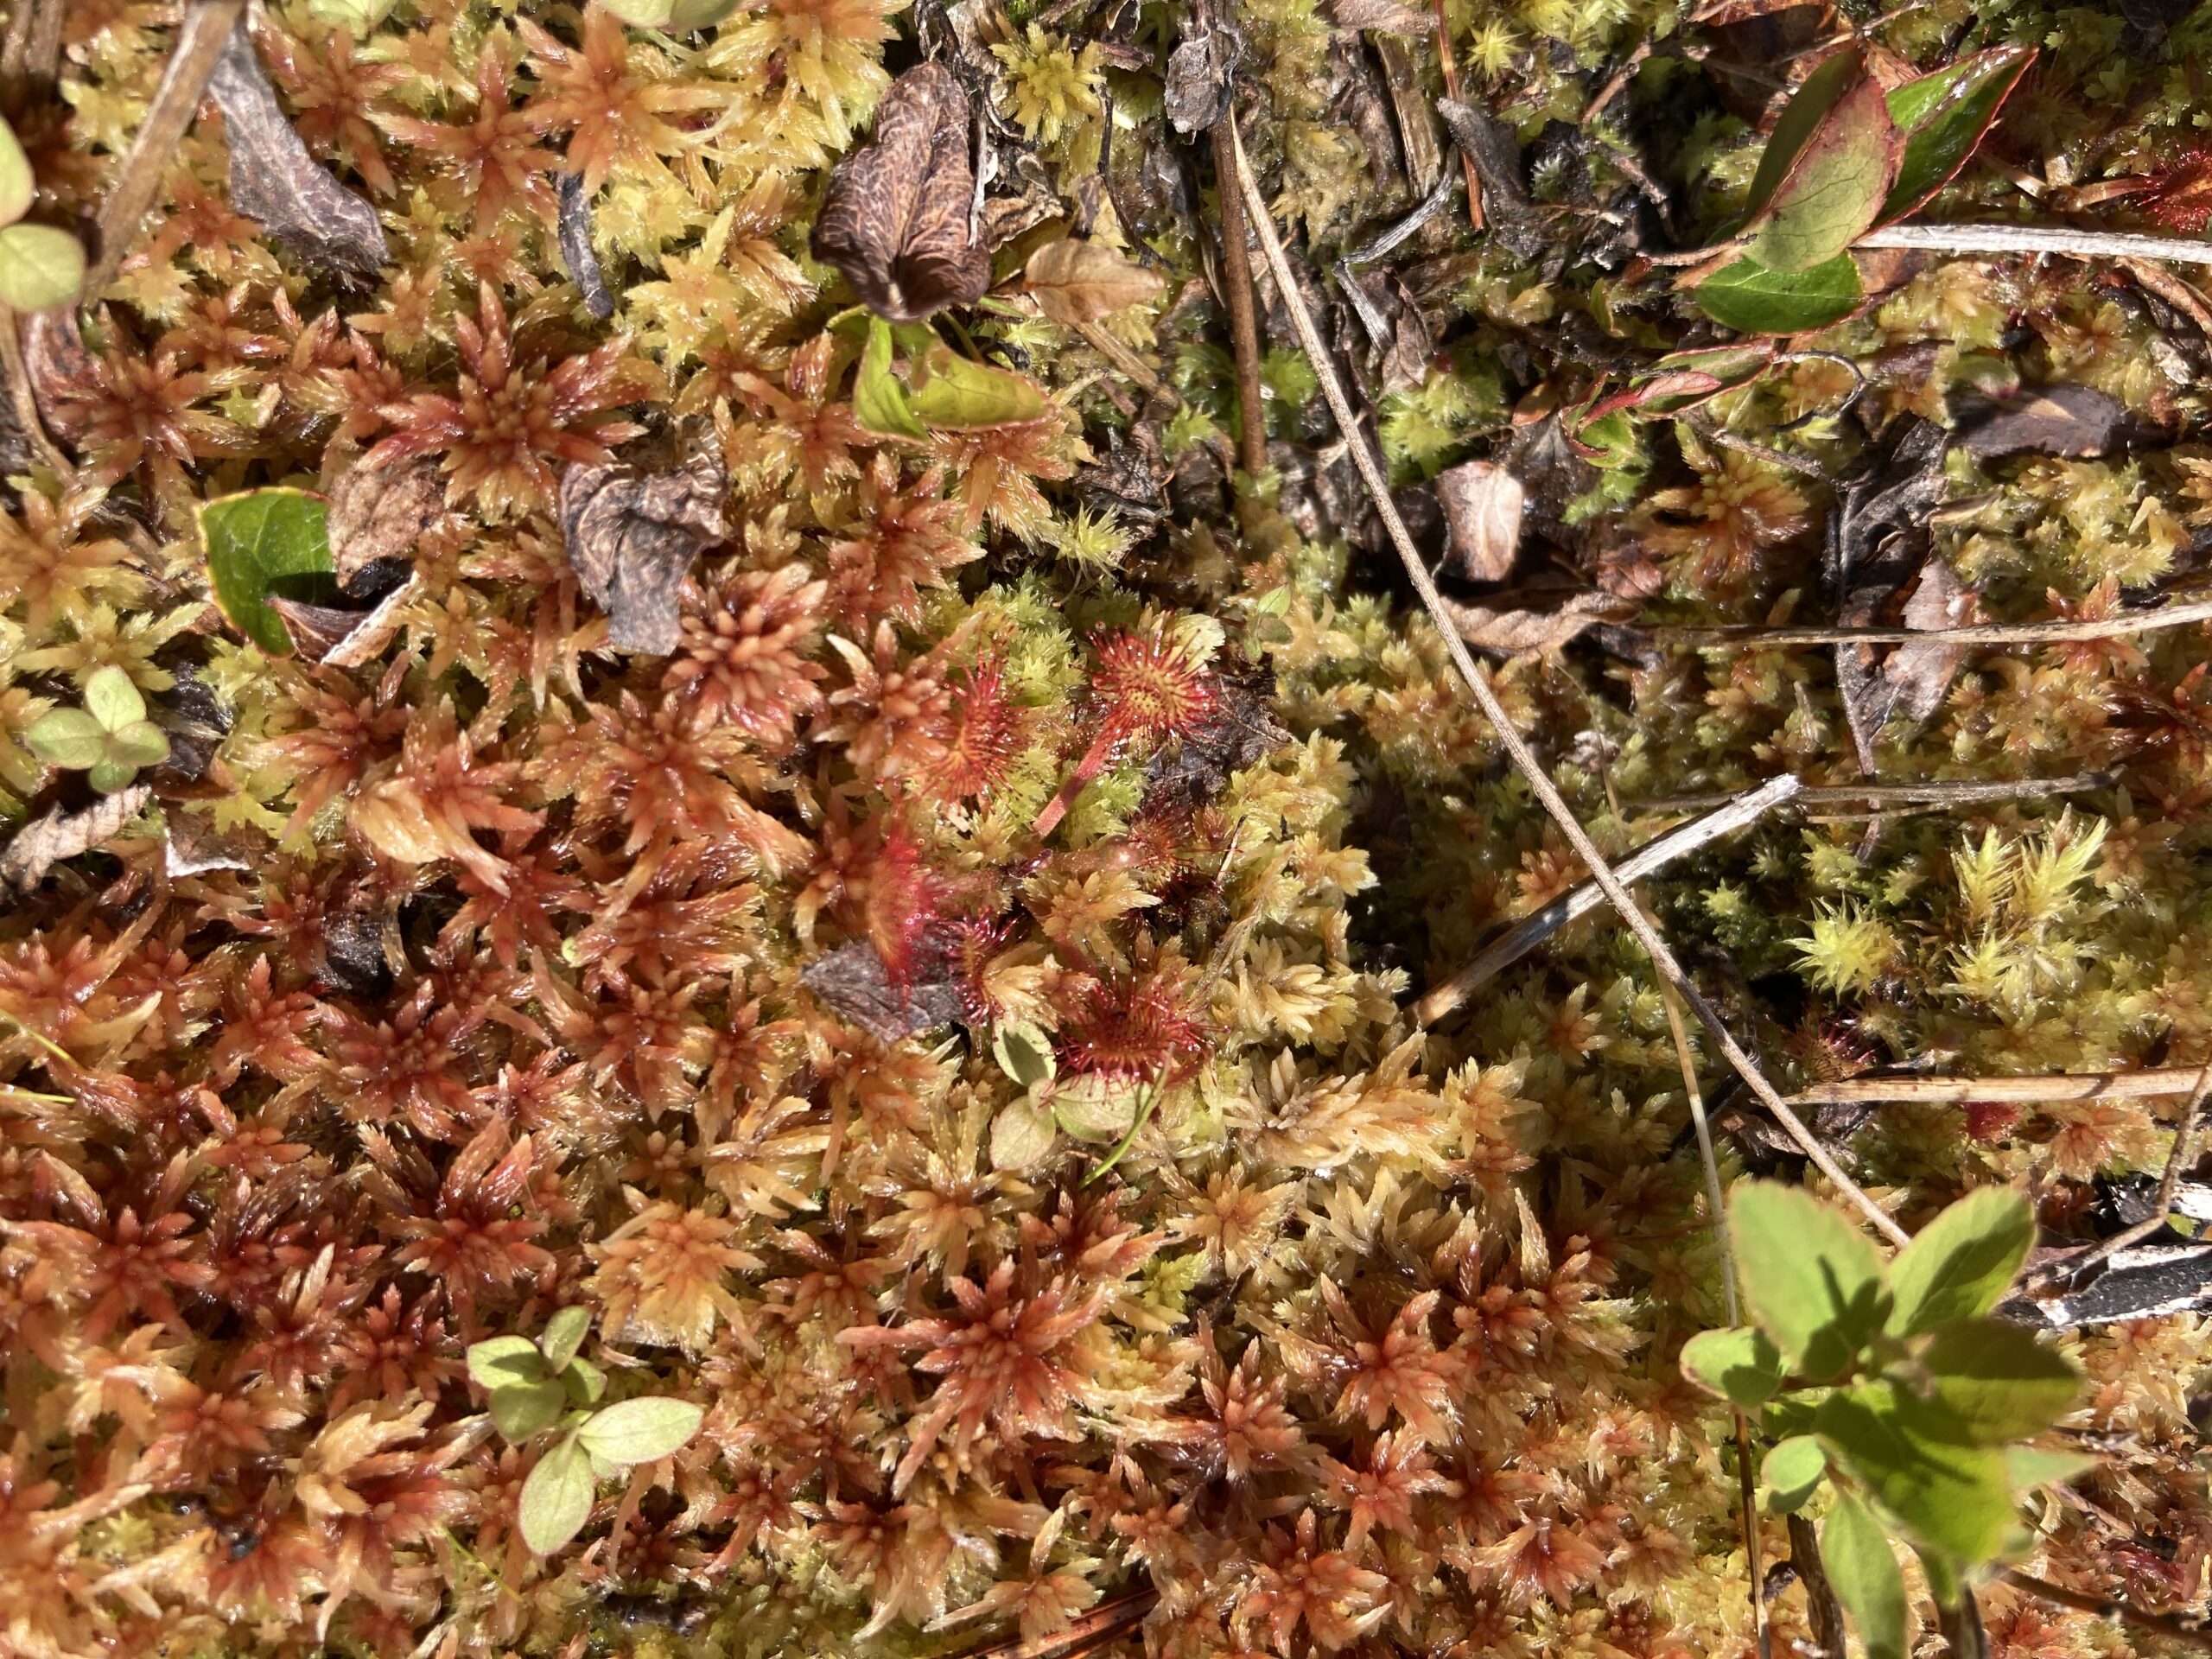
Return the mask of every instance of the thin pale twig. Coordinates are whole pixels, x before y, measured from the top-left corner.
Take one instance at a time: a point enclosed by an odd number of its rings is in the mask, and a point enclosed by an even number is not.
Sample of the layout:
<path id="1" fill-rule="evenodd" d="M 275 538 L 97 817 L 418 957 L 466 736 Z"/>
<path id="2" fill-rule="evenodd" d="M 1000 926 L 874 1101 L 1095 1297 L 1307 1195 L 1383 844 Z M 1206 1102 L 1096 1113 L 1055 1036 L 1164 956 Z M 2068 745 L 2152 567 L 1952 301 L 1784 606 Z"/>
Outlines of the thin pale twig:
<path id="1" fill-rule="evenodd" d="M 1808 785 L 1796 793 L 1793 805 L 1805 809 L 1861 802 L 1872 806 L 1970 804 L 2085 792 L 2110 786 L 2116 779 L 2112 772 L 2091 772 L 2052 779 L 1942 781 L 1908 785 Z M 1627 809 L 1643 813 L 1701 810 L 1726 805 L 1739 797 L 1728 792 L 1630 800 Z"/>
<path id="2" fill-rule="evenodd" d="M 2081 257 L 2156 259 L 2196 264 L 2212 264 L 2212 242 L 2120 232 L 2088 232 L 2065 227 L 1971 224 L 1967 225 L 1897 225 L 1865 233 L 1855 241 L 1856 247 L 1984 255 L 2031 254 Z"/>
<path id="3" fill-rule="evenodd" d="M 1256 479 L 1267 466 L 1261 352 L 1253 280 L 1248 246 L 1244 206 L 1232 180 L 1235 118 L 1234 99 L 1210 130 L 1220 207 L 1219 229 L 1223 268 L 1239 391 L 1239 462 L 1245 472 Z"/>
<path id="4" fill-rule="evenodd" d="M 1344 389 L 1331 354 L 1296 286 L 1288 260 L 1232 123 L 1230 134 L 1232 168 L 1294 326 L 1371 499 L 1446 650 L 1512 762 L 1662 976 L 1670 981 L 1713 1038 L 1727 1061 L 1827 1177 L 1853 1202 L 1884 1236 L 1901 1246 L 1910 1236 L 1849 1177 L 1737 1040 L 1711 1002 L 1695 987 L 1660 932 L 1643 912 L 1523 740 L 1468 648 L 1445 619 L 1441 597 L 1395 501 L 1381 462 Z"/>
<path id="5" fill-rule="evenodd" d="M 1605 894 L 1594 880 L 1586 881 L 1535 911 L 1486 948 L 1471 963 L 1428 994 L 1415 1007 L 1415 1019 L 1422 1025 L 1431 1025 L 1459 1007 L 1472 992 L 1530 952 L 1560 928 L 1604 905 Z M 1785 774 L 1729 799 L 1717 811 L 1658 836 L 1618 866 L 1615 873 L 1623 882 L 1637 881 L 1713 841 L 1746 827 L 1802 791 L 1796 778 Z"/>
<path id="6" fill-rule="evenodd" d="M 2212 1093 L 2212 1064 L 2201 1069 L 2176 1135 L 2151 1212 L 2145 1219 L 2094 1243 L 2079 1254 L 2063 1256 L 2031 1281 L 2033 1286 L 2046 1286 L 2065 1279 L 2075 1279 L 2084 1271 L 2167 1228 L 2183 1174 L 2195 1161 L 2207 1095 Z"/>
<path id="7" fill-rule="evenodd" d="M 2049 1103 L 2096 1099 L 2130 1099 L 2189 1095 L 2195 1091 L 2204 1072 L 2197 1066 L 2094 1073 L 1947 1077 L 1909 1077 L 1859 1078 L 1816 1085 L 1789 1097 L 1794 1105 L 1808 1107 L 1844 1103 Z"/>
<path id="8" fill-rule="evenodd" d="M 1758 648 L 1939 641 L 1948 645 L 2025 645 L 2089 641 L 2162 630 L 2212 620 L 2212 600 L 2196 600 L 2097 618 L 2031 624 L 1979 625 L 1931 630 L 1868 627 L 1787 627 L 1751 624 L 1700 626 L 1649 626 L 1643 630 L 1659 645 L 1705 647 L 1739 645 Z"/>
<path id="9" fill-rule="evenodd" d="M 1455 103 L 1462 101 L 1461 83 L 1452 45 L 1446 0 L 1433 0 L 1435 37 L 1440 71 L 1447 98 Z M 1459 156 L 1467 193 L 1470 227 L 1479 233 L 1487 228 L 1480 179 L 1472 157 L 1461 149 Z"/>
<path id="10" fill-rule="evenodd" d="M 194 117 L 207 83 L 244 10 L 245 0 L 195 0 L 186 11 L 160 84 L 99 217 L 99 247 L 82 290 L 87 300 L 95 299 L 113 279 L 145 216 L 157 200 L 162 181 Z"/>
<path id="11" fill-rule="evenodd" d="M 954 1659 L 1066 1659 L 1120 1637 L 1147 1618 L 1158 1600 L 1157 1591 L 1147 1590 L 1102 1605 L 1073 1620 L 1067 1627 L 1052 1635 L 1028 1641 L 1015 1639 L 994 1643 L 956 1656 Z"/>

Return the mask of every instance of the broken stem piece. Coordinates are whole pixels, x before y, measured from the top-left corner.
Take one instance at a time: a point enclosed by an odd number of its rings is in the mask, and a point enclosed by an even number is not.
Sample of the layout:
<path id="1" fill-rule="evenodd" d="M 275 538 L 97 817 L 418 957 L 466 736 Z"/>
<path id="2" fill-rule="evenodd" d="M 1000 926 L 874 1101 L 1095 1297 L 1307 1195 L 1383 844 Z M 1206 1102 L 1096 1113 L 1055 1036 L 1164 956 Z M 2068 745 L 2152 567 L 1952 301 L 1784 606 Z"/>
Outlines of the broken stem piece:
<path id="1" fill-rule="evenodd" d="M 1446 0 L 1433 0 L 1435 34 L 1440 65 L 1447 98 L 1455 103 L 1464 101 L 1455 57 L 1452 48 Z M 1478 233 L 1487 228 L 1479 176 L 1471 156 L 1462 147 L 1459 154 L 1467 192 L 1470 227 Z"/>
<path id="2" fill-rule="evenodd" d="M 2066 257 L 2165 260 L 2192 264 L 2212 264 L 2212 242 L 2120 232 L 2096 232 L 2059 227 L 1982 224 L 1979 225 L 1897 225 L 1867 232 L 1857 238 L 1854 246 L 1977 255 L 2047 254 Z"/>
<path id="3" fill-rule="evenodd" d="M 158 198 L 162 181 L 193 120 L 208 82 L 243 13 L 245 0 L 195 0 L 186 11 L 162 78 L 98 219 L 99 245 L 82 290 L 86 302 L 94 301 L 113 279 L 141 224 Z"/>
<path id="4" fill-rule="evenodd" d="M 2190 1066 L 2095 1073 L 1943 1077 L 1912 1077 L 1859 1078 L 1816 1085 L 1791 1096 L 1791 1104 L 1808 1107 L 1841 1103 L 2048 1103 L 2096 1099 L 2131 1099 L 2189 1095 L 2196 1090 L 2203 1074 L 2202 1067 Z"/>
<path id="5" fill-rule="evenodd" d="M 2212 600 L 2197 600 L 2095 619 L 2031 624 L 1968 626 L 1927 630 L 1871 627 L 1790 627 L 1747 624 L 1705 626 L 1652 626 L 1643 630 L 1657 645 L 1702 648 L 1739 644 L 1762 648 L 1863 644 L 1942 643 L 1955 645 L 2022 645 L 2088 641 L 2162 630 L 2212 620 Z"/>
<path id="6" fill-rule="evenodd" d="M 74 485 L 75 468 L 47 432 L 39 413 L 21 342 L 18 315 L 0 306 L 0 374 L 4 374 L 10 410 L 25 438 L 44 464 L 66 485 Z"/>
<path id="7" fill-rule="evenodd" d="M 1224 275 L 1239 389 L 1239 458 L 1243 471 L 1256 479 L 1267 466 L 1259 340 L 1251 267 L 1247 244 L 1246 212 L 1238 191 L 1234 100 L 1210 131 L 1220 205 L 1220 229 Z"/>
<path id="8" fill-rule="evenodd" d="M 1728 1063 L 1827 1178 L 1859 1208 L 1884 1236 L 1902 1246 L 1910 1236 L 1855 1183 L 1797 1115 L 1730 1031 L 1716 1008 L 1695 987 L 1669 945 L 1601 853 L 1519 733 L 1466 645 L 1445 619 L 1441 596 L 1396 505 L 1380 460 L 1350 402 L 1328 349 L 1295 284 L 1287 257 L 1231 122 L 1229 133 L 1232 173 L 1302 346 L 1371 499 L 1446 648 L 1511 760 L 1651 960 L 1656 971 L 1669 981 L 1712 1037 Z"/>
<path id="9" fill-rule="evenodd" d="M 1417 1003 L 1414 1016 L 1422 1026 L 1431 1025 L 1459 1008 L 1474 991 L 1527 955 L 1567 924 L 1603 906 L 1606 895 L 1596 881 L 1587 880 L 1527 917 L 1481 952 L 1476 959 Z M 1623 883 L 1641 880 L 1671 862 L 1723 836 L 1751 825 L 1772 810 L 1803 792 L 1798 779 L 1786 773 L 1737 797 L 1718 810 L 1660 835 L 1616 867 L 1615 874 Z"/>
<path id="10" fill-rule="evenodd" d="M 2010 1567 L 1999 1567 L 1996 1577 L 2012 1586 L 2046 1600 L 2115 1623 L 2202 1646 L 2212 1646 L 2212 1631 L 2196 1618 L 2145 1611 L 2120 1601 L 2070 1590 Z"/>
<path id="11" fill-rule="evenodd" d="M 1806 786 L 1796 794 L 1796 805 L 1805 808 L 1856 804 L 1875 806 L 1969 804 L 2085 792 L 2110 786 L 2115 781 L 2113 773 L 2095 772 L 2052 779 L 1936 782 L 1922 784 Z M 1628 804 L 1630 810 L 1653 813 L 1707 810 L 1726 805 L 1737 797 L 1726 792 L 1635 800 Z"/>

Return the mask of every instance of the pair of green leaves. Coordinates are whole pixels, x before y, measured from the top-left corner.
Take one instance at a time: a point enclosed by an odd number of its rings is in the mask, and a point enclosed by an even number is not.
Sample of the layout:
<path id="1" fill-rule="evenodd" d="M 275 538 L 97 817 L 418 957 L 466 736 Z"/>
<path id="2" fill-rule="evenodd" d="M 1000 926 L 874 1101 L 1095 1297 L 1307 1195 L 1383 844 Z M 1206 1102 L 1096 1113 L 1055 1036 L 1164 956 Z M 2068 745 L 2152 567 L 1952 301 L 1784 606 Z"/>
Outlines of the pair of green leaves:
<path id="1" fill-rule="evenodd" d="M 1084 1075 L 1061 1083 L 1049 1035 L 1033 1025 L 1012 1020 L 1000 1024 L 994 1035 L 993 1054 L 1003 1072 L 1025 1091 L 1022 1097 L 1001 1111 L 994 1122 L 990 1152 L 994 1168 L 1013 1172 L 1035 1167 L 1050 1155 L 1061 1132 L 1089 1143 L 1122 1142 L 1090 1179 L 1111 1166 L 1133 1135 L 1148 1096 L 1145 1084 L 1126 1078 Z"/>
<path id="2" fill-rule="evenodd" d="M 1760 1468 L 1766 1507 L 1787 1514 L 1808 1503 L 1827 1478 L 1843 1477 L 1822 1534 L 1822 1561 L 1875 1659 L 1904 1654 L 1904 1589 L 1888 1539 L 1897 1530 L 1916 1547 L 1939 1589 L 2012 1548 L 2019 1489 L 2077 1471 L 2081 1465 L 2013 1445 L 2044 1431 L 2071 1405 L 2081 1381 L 2070 1363 L 2024 1327 L 1988 1316 L 2005 1295 L 2035 1237 L 2032 1210 L 2018 1192 L 1986 1188 L 1948 1208 L 1888 1264 L 1844 1213 L 1795 1188 L 1750 1181 L 1735 1188 L 1728 1209 L 1738 1273 L 1755 1325 L 1693 1337 L 1681 1357 L 1686 1376 L 1746 1412 L 1764 1413 L 1764 1427 L 1779 1435 Z"/>
<path id="3" fill-rule="evenodd" d="M 2032 46 L 1987 49 L 1885 92 L 1868 76 L 1858 48 L 1847 48 L 1821 63 L 1786 106 L 1759 163 L 1748 199 L 1743 256 L 1706 278 L 1694 291 L 1700 307 L 1722 325 L 1751 334 L 1783 334 L 1824 327 L 1848 315 L 1865 297 L 1859 273 L 1848 249 L 1866 231 L 1902 219 L 1926 202 L 1967 160 L 2035 55 Z"/>
<path id="4" fill-rule="evenodd" d="M 518 1522 L 524 1541 L 539 1554 L 558 1550 L 574 1537 L 588 1519 L 598 1482 L 626 1468 L 668 1457 L 691 1440 L 703 1420 L 703 1409 L 694 1403 L 666 1397 L 639 1397 L 592 1410 L 605 1391 L 605 1376 L 580 1355 L 592 1320 L 588 1309 L 570 1306 L 556 1313 L 537 1343 L 519 1335 L 494 1338 L 471 1345 L 467 1355 L 470 1376 L 486 1391 L 493 1426 L 511 1442 L 520 1443 L 557 1426 L 565 1426 L 562 1437 L 534 1465 L 519 1497 Z"/>
<path id="5" fill-rule="evenodd" d="M 92 788 L 111 795 L 126 787 L 139 769 L 167 760 L 171 750 L 166 734 L 148 717 L 143 696 L 126 671 L 109 664 L 95 671 L 85 683 L 83 709 L 56 709 L 41 717 L 24 734 L 29 747 L 50 764 L 68 770 L 86 772 Z"/>
<path id="6" fill-rule="evenodd" d="M 1040 418 L 1047 407 L 1042 390 L 1027 377 L 961 358 L 939 341 L 927 327 L 917 324 L 897 325 L 872 315 L 855 386 L 855 414 L 861 428 L 880 435 L 927 439 L 931 429 L 976 429 L 1019 423 Z M 893 368 L 894 344 L 909 349 L 908 378 L 902 381 Z"/>
<path id="7" fill-rule="evenodd" d="M 37 311 L 71 303 L 78 298 L 86 276 L 86 263 L 82 245 L 74 234 L 56 226 L 19 223 L 35 200 L 35 182 L 29 162 L 12 129 L 0 120 L 0 302 L 17 311 Z"/>
<path id="8" fill-rule="evenodd" d="M 296 487 L 270 487 L 223 498 L 199 505 L 197 513 L 214 597 L 226 619 L 270 656 L 290 656 L 295 645 L 283 620 L 269 601 L 273 598 L 327 602 L 335 593 L 334 561 L 329 537 L 327 500 Z"/>

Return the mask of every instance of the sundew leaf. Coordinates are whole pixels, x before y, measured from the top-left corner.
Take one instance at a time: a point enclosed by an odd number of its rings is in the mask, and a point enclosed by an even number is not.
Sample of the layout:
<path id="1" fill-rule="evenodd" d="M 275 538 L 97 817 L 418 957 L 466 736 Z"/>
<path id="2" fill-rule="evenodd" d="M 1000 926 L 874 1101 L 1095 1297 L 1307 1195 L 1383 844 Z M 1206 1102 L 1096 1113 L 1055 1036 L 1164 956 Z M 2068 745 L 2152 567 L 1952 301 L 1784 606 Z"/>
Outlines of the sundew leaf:
<path id="1" fill-rule="evenodd" d="M 215 598 L 225 617 L 268 654 L 289 656 L 294 646 L 281 619 L 267 604 L 272 594 L 308 598 L 317 577 L 332 577 L 334 569 L 327 534 L 327 504 L 322 498 L 298 489 L 274 486 L 210 501 L 199 507 L 199 518 Z"/>
<path id="2" fill-rule="evenodd" d="M 1774 270 L 1751 257 L 1739 258 L 1707 278 L 1693 291 L 1697 303 L 1715 321 L 1742 333 L 1752 334 L 1789 334 L 1822 327 L 1849 315 L 1864 301 L 1864 292 L 1856 263 L 1847 252 L 1808 270 L 1789 272 Z"/>
<path id="3" fill-rule="evenodd" d="M 1821 1403 L 1815 1425 L 1832 1459 L 1865 1486 L 1918 1543 L 1969 1563 L 1989 1560 L 2000 1554 L 2014 1522 L 2009 1467 L 2002 1452 L 1952 1438 L 1943 1420 L 1893 1383 L 1881 1382 L 1836 1392 Z"/>
<path id="4" fill-rule="evenodd" d="M 1903 1659 L 1907 1650 L 1907 1605 L 1904 1581 L 1882 1523 L 1862 1501 L 1847 1493 L 1840 1495 L 1818 1534 L 1821 1564 L 1836 1596 L 1857 1627 L 1869 1659 Z"/>
<path id="5" fill-rule="evenodd" d="M 15 224 L 0 232 L 0 302 L 21 312 L 35 312 L 68 304 L 79 298 L 87 267 L 82 243 L 68 231 L 44 225 Z"/>
<path id="6" fill-rule="evenodd" d="M 646 1397 L 621 1402 L 598 1413 L 579 1432 L 579 1438 L 587 1451 L 613 1464 L 628 1465 L 651 1462 L 674 1452 L 691 1439 L 703 1421 L 703 1408 L 693 1402 L 661 1397 Z"/>
<path id="7" fill-rule="evenodd" d="M 1978 1190 L 1948 1207 L 1916 1235 L 1891 1263 L 1887 1275 L 1893 1301 L 1885 1330 L 1899 1338 L 1919 1334 L 1947 1321 L 1986 1314 L 2001 1300 L 2034 1241 L 2036 1219 L 2024 1195 L 2002 1186 Z"/>
<path id="8" fill-rule="evenodd" d="M 1880 209 L 1878 223 L 1901 219 L 1922 206 L 1965 165 L 2036 55 L 2032 45 L 1993 48 L 1892 90 L 1886 98 L 1891 118 L 1905 139 L 1894 183 Z"/>
<path id="9" fill-rule="evenodd" d="M 1729 1197 L 1730 1225 L 1744 1292 L 1755 1316 L 1793 1368 L 1815 1382 L 1834 1378 L 1847 1370 L 1860 1348 L 1881 1326 L 1885 1309 L 1881 1257 L 1840 1211 L 1799 1189 L 1770 1182 L 1740 1182 Z"/>
<path id="10" fill-rule="evenodd" d="M 1014 424 L 1039 418 L 1046 410 L 1043 390 L 1026 376 L 970 361 L 938 345 L 923 356 L 906 401 L 913 416 L 928 427 L 951 429 L 969 429 Z"/>
<path id="11" fill-rule="evenodd" d="M 1938 1328 L 1917 1357 L 1930 1376 L 1933 1401 L 1958 1420 L 1963 1436 L 1977 1445 L 1999 1446 L 2039 1433 L 2064 1413 L 2080 1390 L 2082 1377 L 2064 1356 L 2043 1344 L 2025 1327 L 1993 1319 L 1959 1319 Z"/>
<path id="12" fill-rule="evenodd" d="M 926 439 L 929 431 L 911 412 L 905 388 L 892 371 L 893 341 L 890 325 L 880 317 L 871 317 L 866 346 L 857 372 L 853 400 L 855 417 L 861 429 L 881 435 Z"/>
<path id="13" fill-rule="evenodd" d="M 1746 1410 L 1756 1410 L 1775 1395 L 1784 1379 L 1782 1357 L 1764 1331 L 1747 1326 L 1700 1332 L 1686 1341 L 1680 1357 L 1680 1366 L 1689 1381 Z"/>
<path id="14" fill-rule="evenodd" d="M 525 1481 L 518 1502 L 519 1530 L 525 1544 L 537 1554 L 549 1554 L 560 1548 L 575 1537 L 588 1519 L 595 1491 L 590 1459 L 574 1434 L 563 1439 L 541 1458 Z"/>
<path id="15" fill-rule="evenodd" d="M 1878 84 L 1861 79 L 1827 110 L 1762 213 L 1754 219 L 1747 256 L 1772 269 L 1789 272 L 1807 271 L 1837 257 L 1872 225 L 1897 170 L 1901 143 Z"/>

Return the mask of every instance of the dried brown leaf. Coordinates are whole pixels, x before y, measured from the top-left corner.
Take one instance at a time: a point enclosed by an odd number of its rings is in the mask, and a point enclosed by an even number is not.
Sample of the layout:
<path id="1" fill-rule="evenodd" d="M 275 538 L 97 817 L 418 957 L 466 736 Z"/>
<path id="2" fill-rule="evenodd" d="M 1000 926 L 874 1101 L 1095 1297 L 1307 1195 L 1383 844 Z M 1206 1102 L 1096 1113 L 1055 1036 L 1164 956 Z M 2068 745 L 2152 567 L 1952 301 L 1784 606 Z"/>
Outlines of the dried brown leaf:
<path id="1" fill-rule="evenodd" d="M 1228 111 L 1231 99 L 1230 75 L 1240 52 L 1235 35 L 1222 28 L 1195 23 L 1187 29 L 1170 58 L 1166 79 L 1165 112 L 1178 131 L 1186 136 L 1211 128 Z"/>
<path id="2" fill-rule="evenodd" d="M 328 534 L 336 578 L 341 589 L 353 594 L 362 574 L 378 563 L 410 559 L 420 537 L 446 514 L 445 480 L 435 456 L 423 456 L 384 468 L 351 467 L 334 480 L 329 489 Z"/>
<path id="3" fill-rule="evenodd" d="M 2114 448 L 2128 420 L 2126 407 L 2102 391 L 2075 383 L 2061 383 L 2031 393 L 1963 429 L 1958 441 L 1962 448 L 1980 460 L 2023 454 L 2081 458 L 2103 454 Z"/>
<path id="4" fill-rule="evenodd" d="M 1574 592 L 1559 607 L 1549 608 L 1498 608 L 1446 601 L 1446 610 L 1463 639 L 1476 648 L 1517 657 L 1559 651 L 1593 626 L 1632 617 L 1637 608 L 1633 603 L 1599 591 Z"/>
<path id="5" fill-rule="evenodd" d="M 588 594 L 609 613 L 611 643 L 621 649 L 654 654 L 672 652 L 680 639 L 679 589 L 698 553 L 728 535 L 721 509 L 728 480 L 720 456 L 709 448 L 674 470 L 651 474 L 627 464 L 570 465 L 562 476 L 559 513 L 569 559 Z"/>
<path id="6" fill-rule="evenodd" d="M 1394 0 L 1327 0 L 1323 9 L 1329 20 L 1340 29 L 1375 29 L 1421 39 L 1433 34 L 1437 25 L 1434 16 Z"/>
<path id="7" fill-rule="evenodd" d="M 1452 549 L 1466 576 L 1479 582 L 1502 582 L 1511 569 L 1517 550 L 1525 503 L 1524 487 L 1509 469 L 1487 461 L 1474 460 L 1447 469 L 1438 476 L 1434 483 L 1449 530 Z"/>
<path id="8" fill-rule="evenodd" d="M 990 260 L 971 223 L 975 181 L 969 158 L 970 100 L 953 73 L 941 63 L 925 61 L 898 78 L 880 106 L 871 141 L 842 162 L 833 174 L 810 239 L 813 257 L 840 270 L 870 309 L 893 321 L 917 321 L 948 305 L 973 303 L 989 288 Z"/>
<path id="9" fill-rule="evenodd" d="M 613 316 L 616 301 L 606 285 L 604 274 L 593 242 L 593 211 L 582 175 L 569 173 L 559 177 L 557 233 L 562 258 L 582 294 L 588 311 L 592 316 L 603 321 Z"/>
<path id="10" fill-rule="evenodd" d="M 1070 327 L 1094 324 L 1129 306 L 1145 303 L 1157 297 L 1165 285 L 1160 275 L 1137 265 L 1111 248 L 1097 242 L 1066 238 L 1048 244 L 1032 255 L 1025 269 L 1024 285 L 1048 317 Z"/>
<path id="11" fill-rule="evenodd" d="M 953 1023 L 963 1013 L 956 984 L 931 978 L 907 985 L 895 982 L 872 944 L 858 939 L 838 947 L 805 967 L 801 976 L 809 988 L 837 1014 L 884 1043 L 892 1043 L 918 1032 Z"/>
<path id="12" fill-rule="evenodd" d="M 229 194 L 232 207 L 262 224 L 273 239 L 325 275 L 358 285 L 372 285 L 390 257 L 378 213 L 367 200 L 340 185 L 312 156 L 283 111 L 242 20 L 208 81 L 207 94 L 222 112 L 229 152 Z"/>
<path id="13" fill-rule="evenodd" d="M 140 783 L 100 798 L 89 806 L 72 813 L 58 807 L 20 830 L 0 855 L 0 880 L 26 893 L 36 886 L 56 864 L 99 847 L 119 833 L 144 807 L 153 793 L 149 786 Z"/>

